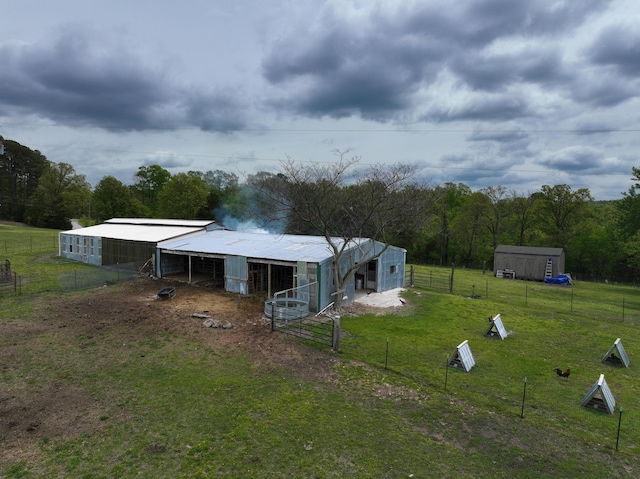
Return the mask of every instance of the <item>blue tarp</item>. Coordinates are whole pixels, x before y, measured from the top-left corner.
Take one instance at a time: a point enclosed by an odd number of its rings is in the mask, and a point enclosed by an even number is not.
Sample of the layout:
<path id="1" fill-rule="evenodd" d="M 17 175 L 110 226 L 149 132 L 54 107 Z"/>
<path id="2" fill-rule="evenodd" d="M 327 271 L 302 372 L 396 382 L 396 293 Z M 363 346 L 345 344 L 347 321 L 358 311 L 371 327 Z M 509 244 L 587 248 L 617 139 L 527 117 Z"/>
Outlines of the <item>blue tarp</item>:
<path id="1" fill-rule="evenodd" d="M 570 276 L 563 274 L 562 274 L 555 277 L 547 278 L 543 279 L 545 283 L 554 284 L 567 285 L 571 285 L 573 284 Z"/>

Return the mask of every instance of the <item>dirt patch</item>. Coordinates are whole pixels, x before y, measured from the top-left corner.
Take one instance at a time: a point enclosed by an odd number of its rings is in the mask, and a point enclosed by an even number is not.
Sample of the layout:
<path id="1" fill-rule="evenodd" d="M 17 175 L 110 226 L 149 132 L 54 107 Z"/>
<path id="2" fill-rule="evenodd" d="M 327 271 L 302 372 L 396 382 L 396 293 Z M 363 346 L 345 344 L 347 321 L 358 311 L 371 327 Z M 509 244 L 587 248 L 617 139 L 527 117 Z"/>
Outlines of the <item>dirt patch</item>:
<path id="1" fill-rule="evenodd" d="M 74 342 L 80 351 L 90 351 L 98 363 L 101 359 L 97 344 L 106 339 L 131 344 L 153 337 L 160 331 L 176 334 L 217 350 L 239 350 L 261 368 L 284 368 L 288 374 L 335 384 L 334 365 L 338 358 L 307 346 L 286 335 L 271 332 L 270 323 L 263 315 L 265 297 L 241 296 L 210 288 L 200 288 L 181 283 L 162 280 L 144 279 L 122 286 L 103 287 L 81 293 L 61 294 L 52 301 L 44 301 L 36 307 L 36 318 L 25 320 L 0 319 L 0 337 L 5 338 L 0 353 L 0 373 L 12 376 L 12 365 L 19 361 L 26 349 L 48 348 L 47 344 Z M 118 416 L 126 420 L 127 411 L 108 406 L 109 398 L 94 398 L 82 387 L 68 387 L 64 377 L 64 360 L 50 378 L 39 377 L 37 371 L 29 374 L 24 384 L 9 387 L 0 382 L 0 461 L 6 463 L 27 460 L 39 454 L 39 445 L 51 439 L 71 439 L 94 433 L 103 426 L 105 417 Z M 343 311 L 343 315 L 394 309 L 398 306 L 380 308 L 355 302 Z M 232 327 L 212 329 L 203 327 L 204 316 Z M 175 297 L 168 299 L 158 299 L 157 293 L 166 286 L 175 288 Z"/>
<path id="2" fill-rule="evenodd" d="M 38 453 L 37 444 L 50 439 L 69 439 L 93 432 L 99 423 L 101 409 L 97 401 L 92 398 L 81 388 L 62 387 L 57 385 L 48 385 L 39 389 L 37 393 L 25 387 L 3 389 L 2 393 L 5 397 L 0 397 L 0 441 L 3 445 L 0 459 L 9 463 L 23 461 L 27 461 Z"/>

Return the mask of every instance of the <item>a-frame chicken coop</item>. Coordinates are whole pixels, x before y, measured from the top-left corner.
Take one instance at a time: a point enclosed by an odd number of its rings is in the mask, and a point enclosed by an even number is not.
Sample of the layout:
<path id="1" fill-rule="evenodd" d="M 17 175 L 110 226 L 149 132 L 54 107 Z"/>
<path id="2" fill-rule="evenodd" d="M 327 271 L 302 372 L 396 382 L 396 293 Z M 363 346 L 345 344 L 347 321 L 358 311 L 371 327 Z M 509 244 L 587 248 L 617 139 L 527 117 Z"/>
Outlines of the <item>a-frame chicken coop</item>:
<path id="1" fill-rule="evenodd" d="M 603 374 L 601 374 L 597 382 L 592 387 L 582 400 L 581 406 L 592 407 L 599 411 L 606 412 L 610 414 L 614 413 L 616 402 L 606 381 Z"/>
<path id="2" fill-rule="evenodd" d="M 614 365 L 622 365 L 628 368 L 630 363 L 629 358 L 621 342 L 621 338 L 617 338 L 613 345 L 609 349 L 602 359 L 602 362 L 608 363 Z"/>

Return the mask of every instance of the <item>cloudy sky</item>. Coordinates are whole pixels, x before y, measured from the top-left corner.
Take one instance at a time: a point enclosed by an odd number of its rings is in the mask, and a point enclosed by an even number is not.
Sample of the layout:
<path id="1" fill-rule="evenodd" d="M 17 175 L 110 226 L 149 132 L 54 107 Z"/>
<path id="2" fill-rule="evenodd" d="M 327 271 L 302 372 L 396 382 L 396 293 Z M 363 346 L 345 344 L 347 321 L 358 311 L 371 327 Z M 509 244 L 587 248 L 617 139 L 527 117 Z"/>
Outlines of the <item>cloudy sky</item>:
<path id="1" fill-rule="evenodd" d="M 573 188 L 588 188 L 597 200 L 616 199 L 631 186 L 631 167 L 640 167 L 640 6 L 637 0 L 383 0 L 377 1 L 337 0 L 135 0 L 3 1 L 0 34 L 0 135 L 41 151 L 52 161 L 69 163 L 93 185 L 109 174 L 129 185 L 139 166 L 157 164 L 174 173 L 191 170 L 226 170 L 242 177 L 261 170 L 277 172 L 285 157 L 309 164 L 335 162 L 334 151 L 347 149 L 365 164 L 416 163 L 424 180 L 433 183 L 462 182 L 474 189 L 500 185 L 522 193 L 537 191 L 542 185 L 568 184 Z"/>

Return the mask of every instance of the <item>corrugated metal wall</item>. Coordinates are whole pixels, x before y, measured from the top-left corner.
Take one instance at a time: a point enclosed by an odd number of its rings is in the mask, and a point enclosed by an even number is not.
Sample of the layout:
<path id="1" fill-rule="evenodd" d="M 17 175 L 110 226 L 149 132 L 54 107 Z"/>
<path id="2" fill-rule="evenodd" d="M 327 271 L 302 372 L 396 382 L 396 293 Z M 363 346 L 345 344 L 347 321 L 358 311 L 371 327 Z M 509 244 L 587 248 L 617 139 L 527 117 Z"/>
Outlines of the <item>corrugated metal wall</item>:
<path id="1" fill-rule="evenodd" d="M 225 287 L 226 291 L 242 294 L 247 294 L 247 258 L 240 256 L 227 256 L 225 266 Z"/>
<path id="2" fill-rule="evenodd" d="M 400 248 L 390 247 L 379 257 L 379 266 L 377 271 L 378 277 L 378 292 L 386 291 L 404 286 L 405 274 L 404 272 L 406 260 L 406 252 Z"/>
<path id="3" fill-rule="evenodd" d="M 85 263 L 95 265 L 102 265 L 101 246 L 101 237 L 85 236 L 82 235 L 59 233 L 59 252 L 60 256 L 66 258 Z"/>

